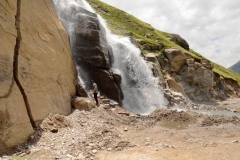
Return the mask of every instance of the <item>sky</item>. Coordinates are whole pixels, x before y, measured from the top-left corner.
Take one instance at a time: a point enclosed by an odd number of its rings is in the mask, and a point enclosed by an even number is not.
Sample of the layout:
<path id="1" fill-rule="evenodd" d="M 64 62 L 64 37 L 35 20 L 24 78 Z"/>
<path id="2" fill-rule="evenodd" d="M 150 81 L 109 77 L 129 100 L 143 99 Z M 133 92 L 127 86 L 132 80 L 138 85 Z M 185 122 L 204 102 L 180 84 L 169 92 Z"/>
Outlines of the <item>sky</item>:
<path id="1" fill-rule="evenodd" d="M 240 0 L 102 0 L 103 2 L 127 12 L 157 29 L 166 32 L 178 34 L 186 40 L 191 48 L 205 57 L 210 60 L 223 66 L 228 68 L 240 60 Z"/>

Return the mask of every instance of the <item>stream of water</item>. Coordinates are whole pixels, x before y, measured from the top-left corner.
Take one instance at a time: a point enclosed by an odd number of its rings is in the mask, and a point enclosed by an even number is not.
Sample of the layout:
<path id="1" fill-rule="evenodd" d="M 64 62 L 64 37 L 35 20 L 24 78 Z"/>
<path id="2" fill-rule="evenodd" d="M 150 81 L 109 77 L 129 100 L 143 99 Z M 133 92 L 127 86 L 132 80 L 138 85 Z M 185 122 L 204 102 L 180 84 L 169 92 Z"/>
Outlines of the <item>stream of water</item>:
<path id="1" fill-rule="evenodd" d="M 144 60 L 140 53 L 140 50 L 136 47 L 130 42 L 129 38 L 124 37 L 120 37 L 112 34 L 107 27 L 103 19 L 98 15 L 98 19 L 106 31 L 106 35 L 108 43 L 111 47 L 113 51 L 114 63 L 112 64 L 112 68 L 113 72 L 119 73 L 122 77 L 122 81 L 121 86 L 124 94 L 123 105 L 124 108 L 135 113 L 143 114 L 147 114 L 151 112 L 157 108 L 164 107 L 164 102 L 163 93 L 161 89 L 158 85 L 158 79 L 153 77 L 152 72 Z M 91 12 L 94 12 L 90 5 L 86 1 L 82 0 L 67 0 L 69 1 L 61 0 L 54 0 L 55 7 L 61 20 L 62 20 L 71 40 L 71 45 L 74 40 L 74 23 L 71 22 L 71 20 L 64 18 L 66 14 L 73 14 L 72 10 L 76 11 L 80 6 L 86 9 Z M 80 83 L 84 83 L 80 75 L 81 69 L 82 68 L 78 68 L 79 74 Z"/>

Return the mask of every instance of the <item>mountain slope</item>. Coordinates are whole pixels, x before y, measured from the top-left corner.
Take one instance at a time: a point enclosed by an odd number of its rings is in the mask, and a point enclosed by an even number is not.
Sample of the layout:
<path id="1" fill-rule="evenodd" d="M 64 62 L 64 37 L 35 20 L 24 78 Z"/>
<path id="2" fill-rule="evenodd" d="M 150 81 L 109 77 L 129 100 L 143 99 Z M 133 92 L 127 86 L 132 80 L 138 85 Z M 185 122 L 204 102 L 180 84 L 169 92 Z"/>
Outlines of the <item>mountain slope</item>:
<path id="1" fill-rule="evenodd" d="M 237 63 L 230 67 L 228 68 L 231 69 L 236 72 L 240 74 L 240 61 L 237 62 Z"/>
<path id="2" fill-rule="evenodd" d="M 169 33 L 160 31 L 154 28 L 150 25 L 121 10 L 118 9 L 98 0 L 86 0 L 92 6 L 95 11 L 105 19 L 110 30 L 115 34 L 125 36 L 129 36 L 135 39 L 140 39 L 139 46 L 141 50 L 143 55 L 150 51 L 156 53 L 162 53 L 165 49 L 170 48 L 176 48 L 181 50 L 185 53 L 189 54 L 197 60 L 207 59 L 198 53 L 190 49 L 189 51 L 183 48 L 172 41 L 170 39 L 171 34 Z M 240 84 L 240 75 L 236 74 L 236 73 L 221 66 L 212 62 L 211 63 L 214 67 L 213 71 L 217 74 L 219 74 L 221 78 L 225 78 L 235 80 Z M 161 42 L 164 47 L 158 47 Z"/>

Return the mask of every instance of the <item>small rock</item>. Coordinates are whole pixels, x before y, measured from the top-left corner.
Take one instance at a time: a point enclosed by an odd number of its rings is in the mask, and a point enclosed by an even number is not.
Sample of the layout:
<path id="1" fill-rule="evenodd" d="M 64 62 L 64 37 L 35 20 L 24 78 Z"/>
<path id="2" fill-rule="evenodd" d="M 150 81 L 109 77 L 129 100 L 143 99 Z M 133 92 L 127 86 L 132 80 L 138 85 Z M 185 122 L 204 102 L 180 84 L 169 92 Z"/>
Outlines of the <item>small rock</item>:
<path id="1" fill-rule="evenodd" d="M 2 159 L 4 160 L 5 159 L 9 159 L 7 160 L 11 159 L 13 159 L 9 156 L 4 155 L 3 157 L 2 155 Z"/>
<path id="2" fill-rule="evenodd" d="M 22 157 L 26 155 L 26 153 L 22 153 L 18 156 Z"/>
<path id="3" fill-rule="evenodd" d="M 62 158 L 58 156 L 55 156 L 54 159 L 57 160 Z"/>
<path id="4" fill-rule="evenodd" d="M 128 125 L 124 130 L 124 131 L 128 131 Z"/>
<path id="5" fill-rule="evenodd" d="M 107 151 L 111 151 L 113 149 L 111 148 L 107 148 Z"/>
<path id="6" fill-rule="evenodd" d="M 105 104 L 109 104 L 110 102 L 110 100 L 108 99 L 102 99 L 102 102 Z"/>
<path id="7" fill-rule="evenodd" d="M 80 160 L 85 159 L 84 155 L 82 154 L 84 153 L 80 153 L 79 152 L 78 157 Z"/>
<path id="8" fill-rule="evenodd" d="M 108 104 L 106 104 L 102 107 L 105 109 L 111 109 L 110 105 Z"/>
<path id="9" fill-rule="evenodd" d="M 99 96 L 100 99 L 105 99 L 105 97 L 103 96 Z"/>
<path id="10" fill-rule="evenodd" d="M 69 158 L 73 158 L 73 156 L 69 154 L 65 155 Z"/>
<path id="11" fill-rule="evenodd" d="M 234 141 L 231 142 L 233 143 L 238 143 L 238 140 L 234 140 Z"/>
<path id="12" fill-rule="evenodd" d="M 97 152 L 97 150 L 95 149 L 91 151 L 93 152 L 91 153 L 96 154 Z"/>
<path id="13" fill-rule="evenodd" d="M 118 114 L 123 115 L 129 116 L 130 114 L 126 112 L 118 112 Z"/>
<path id="14" fill-rule="evenodd" d="M 52 133 L 57 133 L 58 131 L 58 129 L 56 128 L 54 128 L 50 130 Z"/>

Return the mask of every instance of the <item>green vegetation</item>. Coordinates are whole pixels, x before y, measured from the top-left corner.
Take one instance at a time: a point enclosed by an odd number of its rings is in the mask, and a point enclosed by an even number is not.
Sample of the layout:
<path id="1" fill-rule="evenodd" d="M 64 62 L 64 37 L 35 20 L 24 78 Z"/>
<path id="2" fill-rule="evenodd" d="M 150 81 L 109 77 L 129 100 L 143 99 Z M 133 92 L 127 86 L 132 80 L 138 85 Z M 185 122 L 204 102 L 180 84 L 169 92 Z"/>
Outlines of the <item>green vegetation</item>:
<path id="1" fill-rule="evenodd" d="M 13 160 L 30 160 L 28 158 L 24 158 L 16 155 L 14 154 L 12 157 Z"/>
<path id="2" fill-rule="evenodd" d="M 170 47 L 178 48 L 185 51 L 186 52 L 184 49 L 167 39 L 169 33 L 164 32 L 157 30 L 150 25 L 144 22 L 125 12 L 114 7 L 110 6 L 103 2 L 99 0 L 87 0 L 96 12 L 104 18 L 110 30 L 115 34 L 122 36 L 127 36 L 131 35 L 133 38 L 142 40 L 141 41 L 140 46 L 142 50 L 147 50 L 145 46 L 150 46 L 154 51 L 154 46 L 157 53 L 158 49 L 157 45 L 158 47 L 160 42 L 164 44 L 164 48 L 172 48 Z"/>
<path id="3" fill-rule="evenodd" d="M 238 82 L 239 86 L 240 84 L 240 74 L 237 73 L 220 65 L 213 62 L 210 63 L 214 66 L 213 71 L 214 72 L 218 74 L 219 74 L 222 79 L 227 78 L 232 79 Z M 207 59 L 198 53 L 192 50 L 189 51 L 191 52 L 197 56 L 198 57 L 202 59 Z"/>
<path id="4" fill-rule="evenodd" d="M 123 11 L 109 5 L 99 0 L 86 0 L 98 14 L 102 16 L 103 20 L 104 18 L 109 28 L 114 34 L 121 36 L 130 36 L 135 39 L 139 40 L 140 48 L 143 55 L 149 51 L 157 53 L 161 53 L 164 49 L 169 48 L 177 48 L 181 50 L 186 53 L 191 54 L 189 55 L 193 56 L 196 60 L 207 59 L 198 53 L 190 49 L 189 52 L 168 39 L 168 35 L 171 33 L 164 32 L 157 30 L 150 25 L 146 23 Z M 214 66 L 213 71 L 217 73 L 224 78 L 230 78 L 236 80 L 240 85 L 240 75 L 234 72 L 212 62 Z M 163 43 L 163 48 L 159 48 L 159 43 Z"/>
<path id="5" fill-rule="evenodd" d="M 237 81 L 240 86 L 240 74 L 237 73 L 231 70 L 225 68 L 215 63 L 212 64 L 214 64 L 214 68 L 213 71 L 217 73 L 223 78 L 229 78 Z"/>

